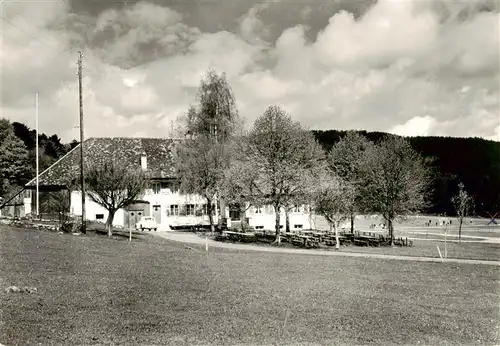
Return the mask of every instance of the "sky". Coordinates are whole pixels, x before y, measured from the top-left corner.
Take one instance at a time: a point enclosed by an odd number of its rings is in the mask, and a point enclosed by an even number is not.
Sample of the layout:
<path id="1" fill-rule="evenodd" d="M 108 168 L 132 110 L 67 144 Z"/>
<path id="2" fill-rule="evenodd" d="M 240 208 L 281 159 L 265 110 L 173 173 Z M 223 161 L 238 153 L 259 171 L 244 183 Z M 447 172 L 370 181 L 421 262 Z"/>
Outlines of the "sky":
<path id="1" fill-rule="evenodd" d="M 83 97 L 85 137 L 174 137 L 177 122 L 195 102 L 200 80 L 209 68 L 226 75 L 235 95 L 239 111 L 248 126 L 271 105 L 279 105 L 306 128 L 380 131 L 409 136 L 430 136 L 479 137 L 500 141 L 500 28 L 500 8 L 495 0 L 442 1 L 404 0 L 309 1 L 201 0 L 127 1 L 105 0 L 49 0 L 45 1 L 5 0 L 0 4 L 0 116 L 35 127 L 35 93 L 39 93 L 39 130 L 49 134 L 57 133 L 65 142 L 79 138 L 77 51 L 83 51 Z"/>

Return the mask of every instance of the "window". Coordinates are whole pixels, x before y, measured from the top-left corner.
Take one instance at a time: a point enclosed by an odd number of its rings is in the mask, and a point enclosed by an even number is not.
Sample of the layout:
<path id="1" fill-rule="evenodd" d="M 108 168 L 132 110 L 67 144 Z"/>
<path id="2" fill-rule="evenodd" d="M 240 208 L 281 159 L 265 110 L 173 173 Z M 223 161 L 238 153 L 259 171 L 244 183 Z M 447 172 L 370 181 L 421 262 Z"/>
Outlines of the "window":
<path id="1" fill-rule="evenodd" d="M 300 207 L 299 205 L 295 205 L 293 209 L 293 212 L 296 213 L 300 213 Z"/>
<path id="2" fill-rule="evenodd" d="M 96 214 L 95 216 L 96 220 L 103 220 L 104 218 L 104 214 Z"/>
<path id="3" fill-rule="evenodd" d="M 203 204 L 202 209 L 203 215 L 208 215 L 208 204 Z M 215 205 L 212 205 L 212 214 L 216 213 L 215 212 Z"/>
<path id="4" fill-rule="evenodd" d="M 264 226 L 255 226 L 254 228 L 257 230 L 264 229 Z"/>
<path id="5" fill-rule="evenodd" d="M 153 191 L 154 194 L 159 194 L 161 189 L 161 183 L 152 183 L 151 187 Z"/>
<path id="6" fill-rule="evenodd" d="M 262 214 L 262 208 L 257 206 L 255 207 L 254 208 L 254 213 L 257 214 Z"/>
<path id="7" fill-rule="evenodd" d="M 186 206 L 186 214 L 189 215 L 195 215 L 195 205 L 193 204 L 189 204 L 187 205 Z"/>
<path id="8" fill-rule="evenodd" d="M 302 229 L 303 227 L 303 225 L 301 224 L 298 224 L 294 225 L 294 228 L 297 229 Z"/>
<path id="9" fill-rule="evenodd" d="M 177 193 L 179 190 L 179 183 L 177 182 L 167 182 L 169 183 L 165 183 L 167 184 L 167 188 L 173 193 Z"/>
<path id="10" fill-rule="evenodd" d="M 240 221 L 241 219 L 241 211 L 240 209 L 232 208 L 229 211 L 229 215 L 231 220 L 234 221 Z"/>
<path id="11" fill-rule="evenodd" d="M 179 215 L 179 206 L 177 205 L 170 205 L 170 215 Z"/>

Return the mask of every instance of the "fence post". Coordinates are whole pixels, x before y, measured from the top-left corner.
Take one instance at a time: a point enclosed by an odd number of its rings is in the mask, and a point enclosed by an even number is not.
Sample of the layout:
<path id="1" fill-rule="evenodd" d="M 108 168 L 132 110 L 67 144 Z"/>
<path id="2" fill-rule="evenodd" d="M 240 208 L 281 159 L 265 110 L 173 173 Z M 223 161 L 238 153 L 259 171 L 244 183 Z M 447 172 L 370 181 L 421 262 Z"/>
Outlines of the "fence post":
<path id="1" fill-rule="evenodd" d="M 436 245 L 439 255 L 441 259 L 443 258 L 440 250 L 438 245 Z"/>

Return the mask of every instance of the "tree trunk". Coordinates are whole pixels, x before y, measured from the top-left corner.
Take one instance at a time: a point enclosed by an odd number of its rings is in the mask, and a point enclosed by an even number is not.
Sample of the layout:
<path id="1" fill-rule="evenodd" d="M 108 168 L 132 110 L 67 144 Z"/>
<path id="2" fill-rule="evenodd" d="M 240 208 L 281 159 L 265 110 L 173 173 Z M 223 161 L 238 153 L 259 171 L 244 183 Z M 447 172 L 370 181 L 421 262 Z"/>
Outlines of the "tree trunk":
<path id="1" fill-rule="evenodd" d="M 390 239 L 390 244 L 392 248 L 394 245 L 394 233 L 393 224 L 392 220 L 387 220 L 389 233 Z"/>
<path id="2" fill-rule="evenodd" d="M 313 229 L 313 224 L 312 219 L 313 221 L 312 214 L 311 202 L 310 201 L 308 207 L 307 205 L 308 210 L 309 222 L 310 229 Z"/>
<path id="3" fill-rule="evenodd" d="M 248 226 L 246 222 L 246 208 L 242 208 L 240 203 L 239 207 L 240 212 L 239 214 L 240 220 L 240 224 L 242 232 L 246 230 L 248 227 L 246 226 Z"/>
<path id="4" fill-rule="evenodd" d="M 109 210 L 108 213 L 108 215 L 106 223 L 106 228 L 108 232 L 108 237 L 111 237 L 112 235 L 112 228 L 115 212 L 116 214 L 116 210 Z"/>
<path id="5" fill-rule="evenodd" d="M 336 243 L 335 247 L 337 251 L 338 250 L 340 249 L 339 239 L 338 230 L 338 222 L 336 221 L 335 220 L 334 225 L 335 239 Z"/>
<path id="6" fill-rule="evenodd" d="M 463 222 L 463 218 L 461 217 L 459 220 L 459 244 L 461 241 L 461 230 Z"/>
<path id="7" fill-rule="evenodd" d="M 352 212 L 350 216 L 351 228 L 351 234 L 354 234 L 354 215 Z"/>
<path id="8" fill-rule="evenodd" d="M 223 197 L 219 197 L 219 204 L 218 202 L 220 212 L 218 220 L 219 229 L 222 229 L 224 219 L 226 218 L 225 201 Z"/>
<path id="9" fill-rule="evenodd" d="M 210 227 L 211 231 L 211 235 L 213 236 L 215 232 L 214 220 L 213 219 L 213 211 L 212 204 L 210 199 L 207 199 L 208 204 L 207 205 L 207 211 L 209 219 Z"/>
<path id="10" fill-rule="evenodd" d="M 280 208 L 279 206 L 275 206 L 275 232 L 276 236 L 275 243 L 279 244 L 278 245 L 279 247 L 280 243 Z"/>
<path id="11" fill-rule="evenodd" d="M 285 223 L 286 221 L 285 228 L 285 232 L 288 233 L 290 232 L 290 226 L 289 213 L 289 209 L 287 208 L 285 208 Z"/>
<path id="12" fill-rule="evenodd" d="M 242 232 L 244 232 L 246 228 L 244 224 L 245 222 L 245 218 L 244 211 L 240 208 L 239 212 L 240 224 L 240 228 Z"/>

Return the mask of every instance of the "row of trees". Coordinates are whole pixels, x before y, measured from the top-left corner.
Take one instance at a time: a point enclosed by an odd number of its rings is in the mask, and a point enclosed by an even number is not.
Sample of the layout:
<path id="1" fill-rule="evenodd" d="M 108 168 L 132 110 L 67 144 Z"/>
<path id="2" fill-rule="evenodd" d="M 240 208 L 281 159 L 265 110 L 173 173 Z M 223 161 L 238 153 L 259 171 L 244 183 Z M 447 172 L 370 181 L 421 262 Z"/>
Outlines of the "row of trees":
<path id="1" fill-rule="evenodd" d="M 387 223 L 392 243 L 394 238 L 394 220 L 419 212 L 427 206 L 431 183 L 435 173 L 430 161 L 420 156 L 404 138 L 388 135 L 375 143 L 356 132 L 349 132 L 326 153 L 319 144 L 312 133 L 293 120 L 285 110 L 275 105 L 269 107 L 248 130 L 244 130 L 243 121 L 239 116 L 234 95 L 224 75 L 209 71 L 201 82 L 198 94 L 198 104 L 190 108 L 185 118 L 184 126 L 187 139 L 178 145 L 176 152 L 177 173 L 181 180 L 181 192 L 201 195 L 206 199 L 211 228 L 215 230 L 213 204 L 218 205 L 222 214 L 218 221 L 223 221 L 226 202 L 238 205 L 244 210 L 250 206 L 272 205 L 277 212 L 275 221 L 276 243 L 280 242 L 280 210 L 285 212 L 286 226 L 289 230 L 288 214 L 295 205 L 308 204 L 317 213 L 323 215 L 338 235 L 339 223 L 349 218 L 353 232 L 356 214 L 370 212 L 381 214 Z M 89 167 L 86 178 L 87 192 L 92 200 L 106 208 L 109 213 L 107 223 L 110 232 L 115 212 L 134 202 L 146 187 L 146 176 L 140 171 L 136 172 L 113 161 L 100 166 Z M 2 192 L 9 188 L 5 184 L 20 183 L 30 171 L 24 172 L 22 167 L 28 167 L 29 156 L 24 144 L 14 135 L 11 123 L 4 121 L 0 123 L 0 171 L 2 175 Z M 453 201 L 459 215 L 465 216 L 470 205 L 471 198 L 462 186 Z"/>
<path id="2" fill-rule="evenodd" d="M 401 137 L 389 136 L 378 143 L 371 142 L 361 135 L 349 133 L 326 154 L 311 132 L 292 120 L 290 115 L 278 105 L 270 106 L 254 123 L 248 131 L 244 131 L 236 107 L 234 96 L 224 76 L 209 70 L 208 75 L 202 80 L 198 96 L 199 105 L 190 109 L 186 118 L 186 132 L 190 137 L 178 147 L 178 172 L 181 179 L 181 190 L 188 193 L 195 193 L 205 197 L 209 206 L 217 200 L 222 212 L 226 201 L 245 207 L 250 206 L 272 205 L 276 211 L 284 210 L 287 220 L 290 209 L 299 204 L 307 204 L 313 207 L 316 213 L 322 214 L 336 231 L 343 219 L 350 219 L 353 231 L 355 215 L 366 211 L 380 213 L 387 222 L 390 236 L 394 238 L 393 220 L 419 211 L 425 206 L 433 173 L 430 163 L 413 150 L 408 142 Z M 275 212 L 276 243 L 280 242 L 280 212 Z M 210 219 L 212 231 L 215 223 Z"/>

